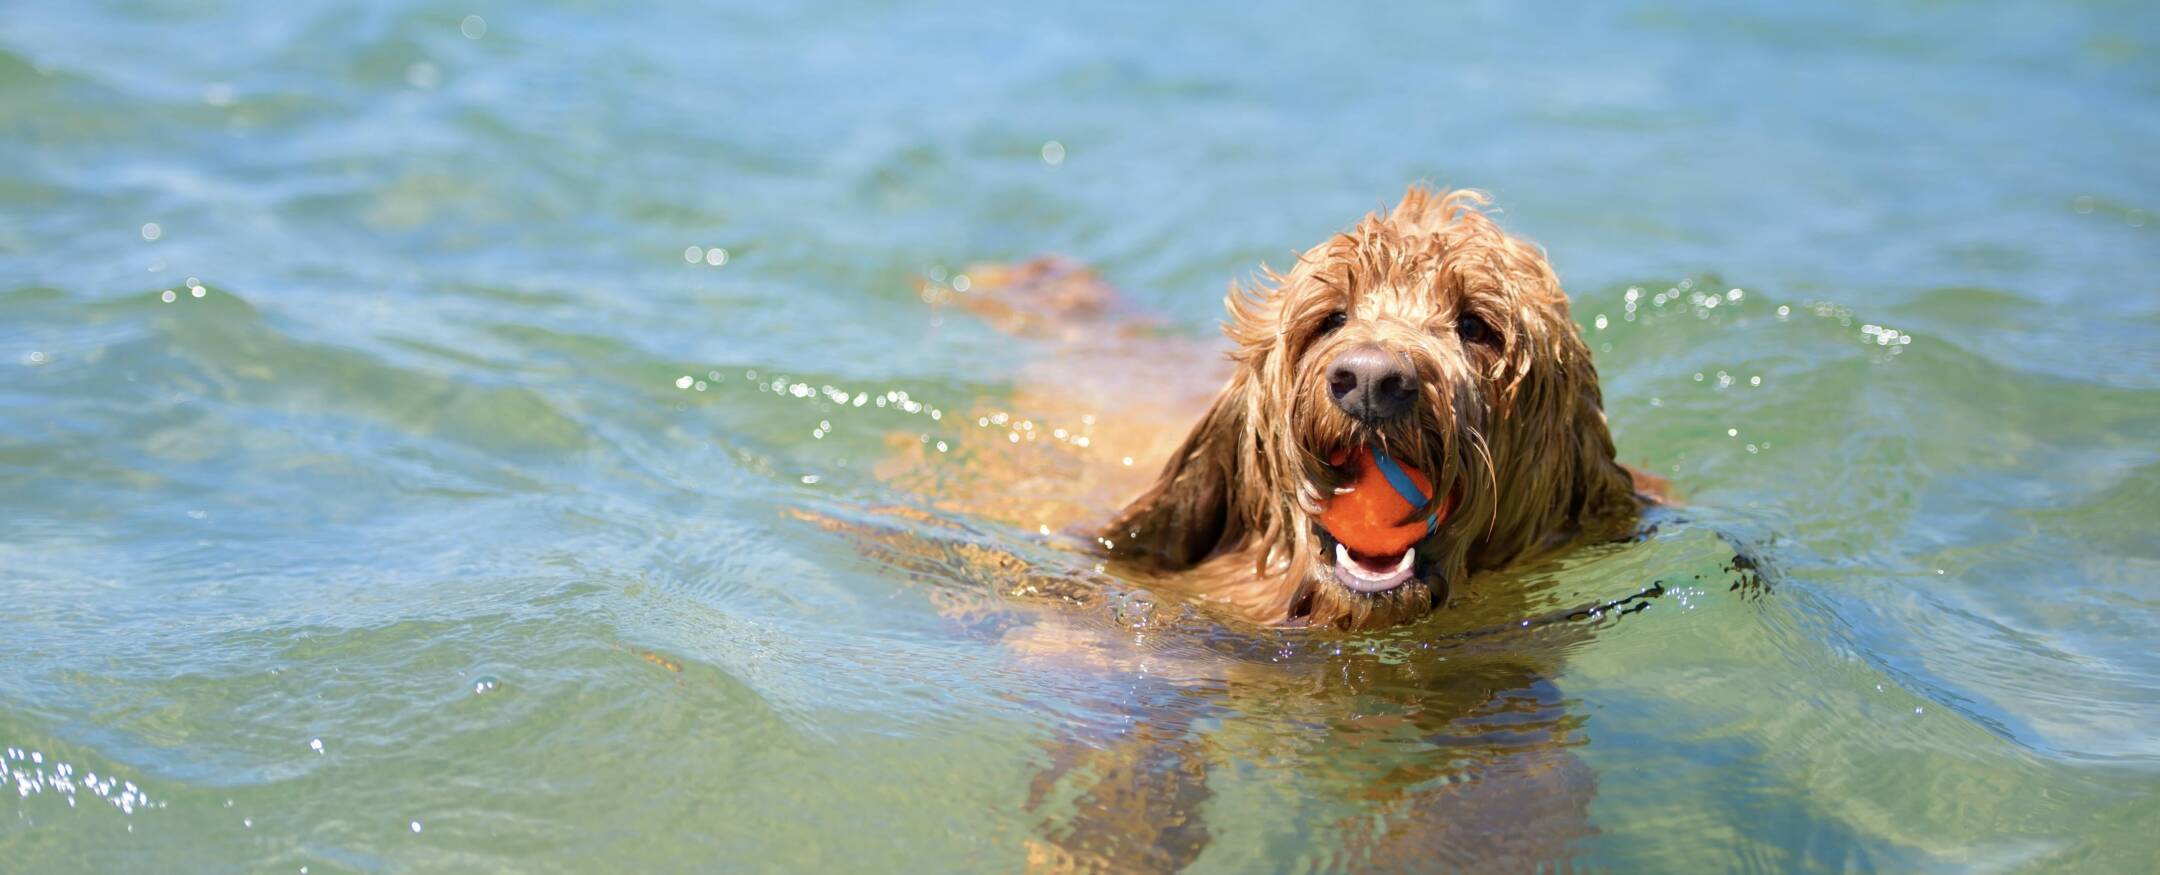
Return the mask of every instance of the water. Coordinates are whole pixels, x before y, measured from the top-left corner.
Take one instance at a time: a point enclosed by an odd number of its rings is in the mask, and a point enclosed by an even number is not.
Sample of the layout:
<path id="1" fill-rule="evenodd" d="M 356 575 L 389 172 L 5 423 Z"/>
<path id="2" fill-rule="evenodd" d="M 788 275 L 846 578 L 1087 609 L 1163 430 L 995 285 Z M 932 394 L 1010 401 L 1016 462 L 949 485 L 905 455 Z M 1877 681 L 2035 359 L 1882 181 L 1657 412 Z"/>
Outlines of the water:
<path id="1" fill-rule="evenodd" d="M 2160 853 L 2160 539 L 2160 253 L 2158 24 L 2151 4 L 1765 6 L 1653 3 L 1587 10 L 1276 8 L 655 7 L 626 12 L 589 4 L 7 4 L 0 25 L 0 792 L 0 870 L 1010 870 L 1066 852 L 1210 872 L 1397 865 L 1495 870 L 1560 862 L 1619 870 L 2152 871 Z M 1061 251 L 1088 262 L 1192 337 L 1210 333 L 1225 281 L 1319 239 L 1420 180 L 1490 189 L 1508 226 L 1548 246 L 1597 352 L 1622 457 L 1673 476 L 1690 509 L 1649 541 L 1498 576 L 1450 615 L 1377 636 L 1263 632 L 1212 623 L 997 521 L 938 512 L 874 469 L 900 445 L 1000 439 L 959 415 L 1011 400 L 1028 346 L 921 301 L 915 283 L 977 262 Z M 1507 633 L 1512 618 L 1627 596 L 1656 580 L 1667 589 L 1637 612 Z M 1718 531 L 1764 544 L 1770 588 L 1740 587 Z M 890 402 L 835 405 L 823 386 Z M 1007 594 L 1030 583 L 1083 604 Z"/>

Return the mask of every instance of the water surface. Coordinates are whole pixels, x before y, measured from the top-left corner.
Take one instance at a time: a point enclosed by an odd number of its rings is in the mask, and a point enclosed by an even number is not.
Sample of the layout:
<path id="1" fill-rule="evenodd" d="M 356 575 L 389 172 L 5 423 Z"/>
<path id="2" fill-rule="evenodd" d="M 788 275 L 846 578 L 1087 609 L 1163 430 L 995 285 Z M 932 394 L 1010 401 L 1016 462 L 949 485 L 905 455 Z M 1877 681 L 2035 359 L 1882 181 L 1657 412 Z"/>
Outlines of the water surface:
<path id="1" fill-rule="evenodd" d="M 965 6 L 228 3 L 11 3 L 0 11 L 0 792 L 0 869 L 246 871 L 877 869 L 1011 871 L 1057 847 L 1197 871 L 1574 865 L 1629 871 L 2145 871 L 2160 857 L 2160 538 L 2160 255 L 2149 215 L 2160 208 L 2160 20 L 2151 4 L 1626 4 L 1570 13 L 1488 6 L 969 9 Z M 1691 511 L 1642 544 L 1584 552 L 1492 580 L 1452 616 L 1380 635 L 1334 636 L 1228 628 L 1095 573 L 1090 559 L 982 519 L 877 511 L 922 504 L 873 473 L 895 435 L 966 449 L 1006 433 L 927 413 L 996 407 L 1028 347 L 920 299 L 967 263 L 1059 251 L 1085 261 L 1192 337 L 1210 335 L 1225 283 L 1384 206 L 1413 180 L 1490 190 L 1505 224 L 1547 246 L 1595 351 L 1622 457 L 1673 477 Z M 1509 633 L 1463 634 L 1519 615 L 1627 597 L 1661 580 L 1642 611 Z M 1735 583 L 1722 532 L 1753 540 L 1776 562 L 1768 592 Z M 1087 666 L 1025 647 L 1036 627 L 1101 645 Z M 1027 580 L 1076 587 L 1072 609 L 1008 593 Z M 954 549 L 1003 550 L 1002 574 Z"/>

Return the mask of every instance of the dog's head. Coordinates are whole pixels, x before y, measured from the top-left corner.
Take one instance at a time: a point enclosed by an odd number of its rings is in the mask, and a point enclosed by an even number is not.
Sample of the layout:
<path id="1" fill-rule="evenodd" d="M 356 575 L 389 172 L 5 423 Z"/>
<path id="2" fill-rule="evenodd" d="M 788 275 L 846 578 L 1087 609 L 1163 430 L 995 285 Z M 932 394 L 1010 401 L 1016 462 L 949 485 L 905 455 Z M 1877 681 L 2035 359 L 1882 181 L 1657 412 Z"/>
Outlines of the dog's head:
<path id="1" fill-rule="evenodd" d="M 1258 565 L 1245 597 L 1280 602 L 1282 619 L 1350 627 L 1376 627 L 1418 617 L 1445 602 L 1451 581 L 1575 534 L 1591 517 L 1622 513 L 1634 506 L 1626 473 L 1615 463 L 1594 368 L 1553 271 L 1537 247 L 1503 232 L 1478 210 L 1480 194 L 1412 189 L 1390 213 L 1373 215 L 1305 254 L 1284 274 L 1267 270 L 1250 286 L 1233 286 L 1227 302 L 1235 375 L 1151 488 L 1105 530 L 1116 552 L 1178 569 L 1230 550 L 1250 550 Z M 1337 464 L 1363 445 L 1426 474 L 1435 493 L 1418 514 L 1439 519 L 1415 546 L 1391 555 L 1361 555 L 1341 545 L 1318 521 L 1324 505 L 1355 473 Z"/>

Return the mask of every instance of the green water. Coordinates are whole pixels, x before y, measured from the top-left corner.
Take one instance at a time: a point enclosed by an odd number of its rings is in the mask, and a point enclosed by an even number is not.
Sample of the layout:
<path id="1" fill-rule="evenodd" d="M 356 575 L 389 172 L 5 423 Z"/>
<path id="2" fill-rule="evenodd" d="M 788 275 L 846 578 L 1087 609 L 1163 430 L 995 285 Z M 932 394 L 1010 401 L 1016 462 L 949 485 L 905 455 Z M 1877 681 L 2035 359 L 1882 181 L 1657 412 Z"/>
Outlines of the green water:
<path id="1" fill-rule="evenodd" d="M 2160 245 L 2160 69 L 2152 4 L 1636 4 L 1585 9 L 814 6 L 235 3 L 0 4 L 0 871 L 1014 871 L 1046 848 L 1208 873 L 1351 868 L 2160 872 Z M 1690 504 L 1649 539 L 1482 581 L 1490 597 L 1408 628 L 1362 637 L 1229 628 L 1091 574 L 1092 561 L 978 519 L 877 513 L 919 501 L 870 473 L 897 433 L 965 446 L 984 432 L 893 405 L 837 406 L 823 387 L 962 411 L 1006 396 L 1026 345 L 922 305 L 914 284 L 975 261 L 1070 253 L 1197 338 L 1210 334 L 1226 281 L 1316 241 L 1419 180 L 1489 189 L 1505 225 L 1546 245 L 1596 351 L 1622 458 L 1671 476 Z M 1518 613 L 1625 598 L 1656 580 L 1667 589 L 1638 612 L 1506 632 Z M 1077 629 L 1104 648 L 1088 666 L 1014 646 L 1040 627 Z M 1071 610 L 999 594 L 1031 578 L 1089 581 Z M 1760 545 L 1768 587 L 1739 587 L 1721 533 Z M 990 572 L 938 544 L 1009 549 L 1018 562 Z M 912 553 L 808 523 L 806 514 L 869 527 Z"/>

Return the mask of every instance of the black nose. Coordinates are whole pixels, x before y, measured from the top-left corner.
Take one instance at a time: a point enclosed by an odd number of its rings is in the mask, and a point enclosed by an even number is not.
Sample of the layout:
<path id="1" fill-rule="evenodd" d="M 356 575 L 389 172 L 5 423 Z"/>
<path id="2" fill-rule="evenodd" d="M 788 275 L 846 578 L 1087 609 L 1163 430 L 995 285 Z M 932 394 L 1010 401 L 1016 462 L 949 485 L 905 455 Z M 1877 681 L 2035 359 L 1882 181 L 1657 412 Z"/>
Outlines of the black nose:
<path id="1" fill-rule="evenodd" d="M 1390 354 L 1378 346 L 1364 345 L 1347 350 L 1334 359 L 1328 370 L 1329 392 L 1335 403 L 1345 413 L 1370 425 L 1394 420 L 1410 411 L 1417 395 L 1416 377 L 1405 357 Z"/>

